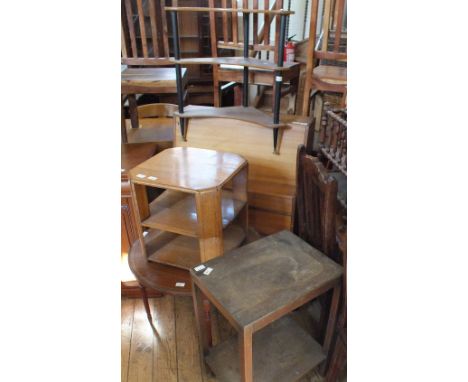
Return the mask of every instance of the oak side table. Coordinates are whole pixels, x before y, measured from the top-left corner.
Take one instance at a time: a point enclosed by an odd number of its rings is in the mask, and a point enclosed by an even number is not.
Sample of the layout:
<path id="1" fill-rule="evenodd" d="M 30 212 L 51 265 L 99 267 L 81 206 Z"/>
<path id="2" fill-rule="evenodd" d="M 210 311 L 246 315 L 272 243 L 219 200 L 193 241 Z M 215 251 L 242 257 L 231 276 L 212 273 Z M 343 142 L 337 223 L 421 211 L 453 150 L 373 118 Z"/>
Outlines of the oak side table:
<path id="1" fill-rule="evenodd" d="M 237 247 L 245 240 L 248 228 L 247 182 L 248 164 L 244 158 L 236 154 L 203 149 L 174 147 L 163 151 L 133 168 L 129 173 L 131 184 L 138 240 L 129 251 L 129 266 L 142 287 L 152 288 L 165 293 L 190 295 L 191 289 L 189 270 L 192 266 L 219 256 L 225 252 Z M 160 195 L 153 201 L 148 203 L 146 188 L 154 188 Z"/>
<path id="2" fill-rule="evenodd" d="M 202 354 L 207 365 L 220 381 L 267 382 L 279 382 L 296 381 L 327 358 L 336 317 L 340 294 L 342 267 L 289 231 L 282 231 L 231 251 L 223 256 L 201 264 L 191 269 L 192 291 Z M 331 308 L 323 346 L 318 343 L 290 317 L 289 313 L 307 302 L 321 295 L 333 288 Z M 211 332 L 204 323 L 205 308 L 202 303 L 205 299 L 209 300 L 237 331 L 238 343 L 234 337 L 211 348 Z"/>

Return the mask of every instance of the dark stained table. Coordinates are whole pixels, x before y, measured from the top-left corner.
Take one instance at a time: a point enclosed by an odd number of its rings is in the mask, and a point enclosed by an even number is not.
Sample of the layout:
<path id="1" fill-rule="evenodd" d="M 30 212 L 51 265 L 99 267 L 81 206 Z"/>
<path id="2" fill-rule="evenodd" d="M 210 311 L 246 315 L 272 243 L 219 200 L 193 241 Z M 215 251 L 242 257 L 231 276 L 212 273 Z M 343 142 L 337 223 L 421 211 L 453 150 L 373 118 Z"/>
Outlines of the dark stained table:
<path id="1" fill-rule="evenodd" d="M 220 381 L 250 381 L 281 382 L 297 380 L 324 360 L 328 354 L 339 302 L 342 267 L 289 231 L 281 231 L 191 269 L 193 297 L 202 350 L 207 364 Z M 305 303 L 323 294 L 333 288 L 333 293 L 330 314 L 323 346 L 321 346 L 291 319 L 288 314 Z M 210 343 L 212 336 L 204 322 L 205 309 L 202 302 L 206 297 L 232 325 L 238 332 L 238 345 L 234 338 L 212 347 Z"/>

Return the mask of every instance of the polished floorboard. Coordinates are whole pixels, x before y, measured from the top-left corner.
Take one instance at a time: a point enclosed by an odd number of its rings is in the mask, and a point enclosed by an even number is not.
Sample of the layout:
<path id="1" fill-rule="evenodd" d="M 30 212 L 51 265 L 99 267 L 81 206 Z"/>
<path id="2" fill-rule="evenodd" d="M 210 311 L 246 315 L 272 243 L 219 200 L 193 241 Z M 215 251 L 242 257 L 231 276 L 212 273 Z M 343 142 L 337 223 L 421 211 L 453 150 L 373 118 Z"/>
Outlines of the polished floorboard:
<path id="1" fill-rule="evenodd" d="M 145 310 L 141 299 L 122 298 L 121 309 L 121 382 L 216 382 L 216 378 L 206 374 L 201 366 L 199 354 L 198 341 L 191 297 L 175 297 L 167 295 L 161 298 L 150 299 L 150 305 L 152 312 L 155 331 L 148 322 Z M 213 321 L 214 329 L 213 338 L 214 343 L 235 334 L 227 321 L 217 314 L 213 314 Z M 299 382 L 320 382 L 324 380 L 313 370 L 306 376 L 300 379 Z"/>

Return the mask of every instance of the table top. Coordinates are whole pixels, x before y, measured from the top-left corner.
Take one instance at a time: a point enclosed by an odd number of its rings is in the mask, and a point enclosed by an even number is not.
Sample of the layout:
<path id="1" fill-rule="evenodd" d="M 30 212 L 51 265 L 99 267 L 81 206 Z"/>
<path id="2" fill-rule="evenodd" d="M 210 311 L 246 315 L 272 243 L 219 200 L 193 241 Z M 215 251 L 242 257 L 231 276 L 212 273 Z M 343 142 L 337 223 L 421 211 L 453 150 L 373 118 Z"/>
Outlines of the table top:
<path id="1" fill-rule="evenodd" d="M 139 283 L 148 288 L 170 294 L 175 295 L 184 295 L 186 296 L 191 294 L 191 288 L 190 275 L 187 270 L 163 264 L 153 262 L 148 260 L 141 247 L 140 243 L 137 239 L 132 245 L 129 251 L 128 260 L 129 267 L 137 279 Z M 151 246 L 158 232 L 152 232 L 144 238 L 146 244 Z"/>
<path id="2" fill-rule="evenodd" d="M 161 81 L 176 81 L 176 72 L 174 68 L 126 68 L 121 70 L 121 77 L 122 81 L 154 82 Z M 181 72 L 182 76 L 185 76 L 187 69 L 182 67 Z"/>
<path id="3" fill-rule="evenodd" d="M 190 272 L 193 280 L 210 299 L 214 304 L 223 308 L 225 314 L 240 327 L 245 327 L 256 323 L 259 328 L 274 319 L 278 318 L 320 294 L 336 283 L 342 274 L 342 267 L 289 231 L 282 231 L 234 250 L 222 256 L 206 262 L 204 270 L 196 271 L 192 268 Z M 206 267 L 212 268 L 211 274 L 205 275 Z"/>
<path id="4" fill-rule="evenodd" d="M 130 172 L 130 178 L 134 183 L 163 188 L 191 192 L 196 192 L 221 187 L 240 171 L 248 163 L 245 159 L 239 155 L 232 153 L 203 149 L 187 147 L 174 147 L 163 151 L 135 167 Z"/>

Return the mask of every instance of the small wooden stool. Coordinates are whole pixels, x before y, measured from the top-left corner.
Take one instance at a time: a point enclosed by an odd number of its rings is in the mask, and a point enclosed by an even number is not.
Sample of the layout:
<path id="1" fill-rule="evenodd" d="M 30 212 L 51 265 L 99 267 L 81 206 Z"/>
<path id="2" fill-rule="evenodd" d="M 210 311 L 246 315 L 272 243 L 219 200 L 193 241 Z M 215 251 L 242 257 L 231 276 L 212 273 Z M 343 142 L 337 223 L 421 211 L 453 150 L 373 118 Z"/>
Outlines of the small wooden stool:
<path id="1" fill-rule="evenodd" d="M 191 269 L 193 298 L 202 351 L 206 363 L 220 381 L 246 381 L 284 382 L 298 379 L 327 358 L 335 324 L 340 294 L 342 267 L 289 231 L 281 231 L 202 264 Z M 321 346 L 313 339 L 287 314 L 309 301 L 325 293 L 333 287 L 333 295 L 329 319 L 323 346 Z M 235 339 L 230 339 L 211 348 L 211 334 L 204 323 L 204 312 L 203 301 L 206 297 L 238 332 L 238 346 Z"/>

